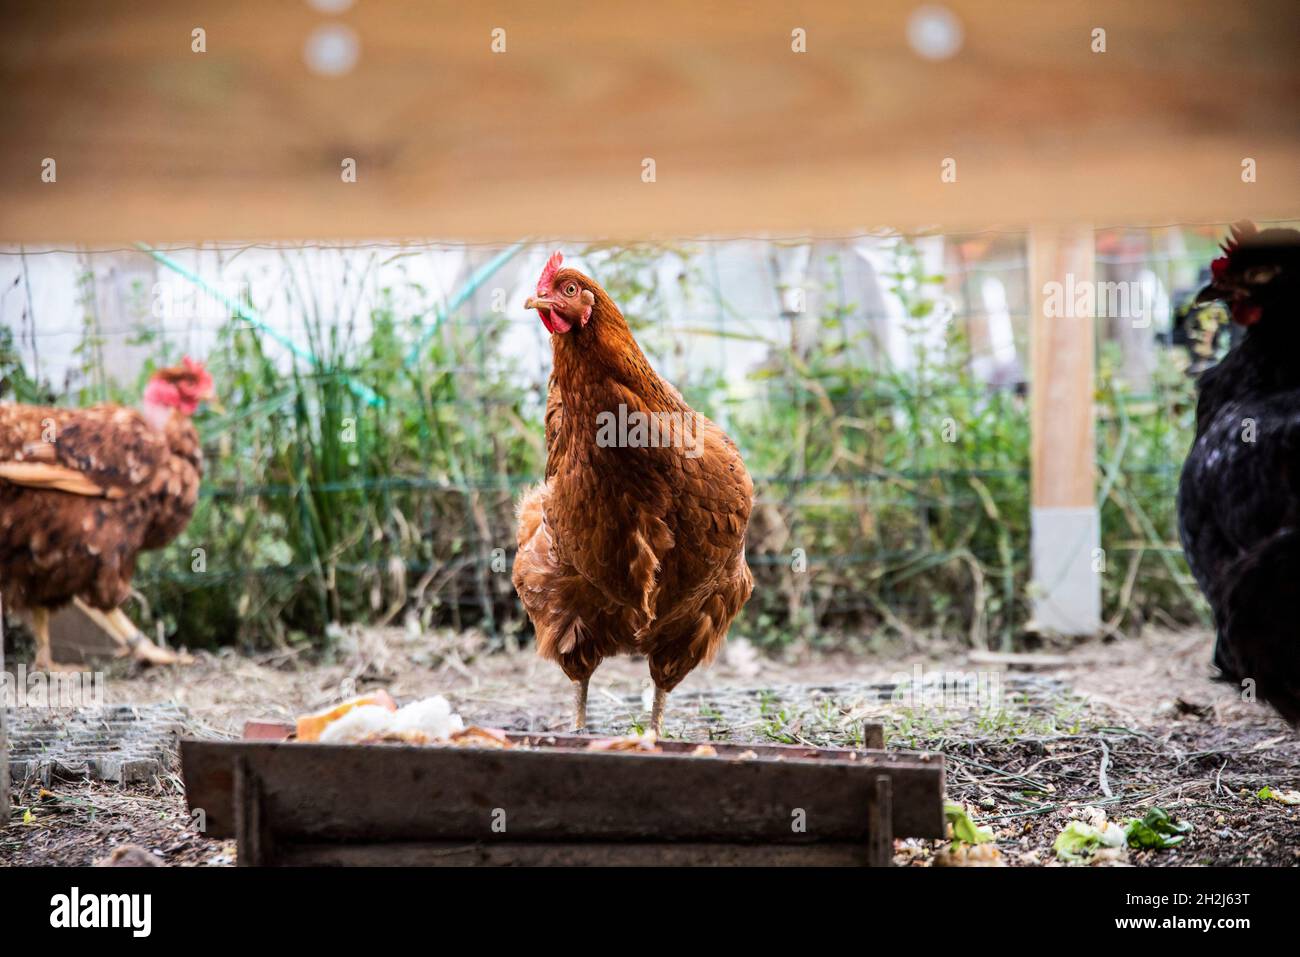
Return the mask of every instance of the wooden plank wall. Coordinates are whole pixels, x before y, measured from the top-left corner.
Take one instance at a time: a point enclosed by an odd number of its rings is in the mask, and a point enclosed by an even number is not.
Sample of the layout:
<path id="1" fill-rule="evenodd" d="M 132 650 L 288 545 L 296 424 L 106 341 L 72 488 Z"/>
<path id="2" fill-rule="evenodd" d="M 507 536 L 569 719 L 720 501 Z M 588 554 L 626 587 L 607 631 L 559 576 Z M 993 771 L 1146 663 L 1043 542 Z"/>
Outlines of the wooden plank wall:
<path id="1" fill-rule="evenodd" d="M 964 40 L 951 59 L 925 60 L 907 44 L 907 23 L 918 4 L 760 1 L 739 5 L 688 0 L 471 4 L 361 0 L 340 16 L 323 15 L 306 2 L 139 0 L 131 3 L 15 0 L 0 15 L 0 242 L 432 236 L 458 241 L 542 237 L 631 239 L 761 233 L 830 235 L 878 225 L 952 230 L 1041 223 L 1139 224 L 1300 217 L 1299 4 L 1281 0 L 1227 6 L 1210 0 L 950 1 Z M 315 30 L 349 30 L 358 42 L 356 67 L 335 77 L 309 71 L 303 51 Z M 1256 160 L 1257 182 L 1242 182 L 1241 163 Z M 356 160 L 357 182 L 342 182 L 344 159 Z M 795 28 L 806 30 L 806 53 L 791 51 Z M 956 182 L 940 181 L 946 158 L 956 160 Z M 56 182 L 41 182 L 45 159 L 56 160 Z M 202 28 L 207 52 L 192 52 L 192 31 Z M 491 51 L 495 28 L 505 29 L 505 53 Z M 655 159 L 655 183 L 642 182 L 645 158 Z M 1091 50 L 1097 28 L 1106 30 L 1106 52 Z"/>

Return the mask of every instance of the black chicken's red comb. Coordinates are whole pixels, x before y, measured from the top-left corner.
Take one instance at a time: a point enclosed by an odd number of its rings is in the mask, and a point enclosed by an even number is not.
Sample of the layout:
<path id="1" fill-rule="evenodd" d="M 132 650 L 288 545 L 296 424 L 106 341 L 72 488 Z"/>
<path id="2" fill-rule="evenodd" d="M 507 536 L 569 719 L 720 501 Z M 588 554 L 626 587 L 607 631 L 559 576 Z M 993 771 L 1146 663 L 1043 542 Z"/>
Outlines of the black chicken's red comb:
<path id="1" fill-rule="evenodd" d="M 1254 223 L 1247 220 L 1242 220 L 1232 225 L 1230 229 L 1231 237 L 1222 243 L 1220 247 L 1225 254 L 1230 256 L 1238 247 L 1241 243 L 1253 238 L 1258 234 L 1258 230 Z"/>

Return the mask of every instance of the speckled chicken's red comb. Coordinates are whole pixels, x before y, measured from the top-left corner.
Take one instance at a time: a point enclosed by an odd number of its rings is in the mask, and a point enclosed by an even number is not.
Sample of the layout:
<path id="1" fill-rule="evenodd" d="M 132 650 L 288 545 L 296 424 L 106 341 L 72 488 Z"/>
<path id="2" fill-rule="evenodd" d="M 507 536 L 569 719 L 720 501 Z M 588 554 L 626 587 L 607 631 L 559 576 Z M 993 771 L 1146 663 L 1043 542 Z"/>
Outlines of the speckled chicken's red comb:
<path id="1" fill-rule="evenodd" d="M 544 295 L 550 291 L 552 282 L 563 262 L 564 257 L 561 251 L 557 250 L 549 258 L 538 281 L 537 291 L 539 295 Z"/>
<path id="2" fill-rule="evenodd" d="M 213 382 L 212 376 L 202 361 L 186 356 L 182 359 L 185 367 L 190 373 L 194 375 L 201 389 L 206 390 L 211 389 Z"/>

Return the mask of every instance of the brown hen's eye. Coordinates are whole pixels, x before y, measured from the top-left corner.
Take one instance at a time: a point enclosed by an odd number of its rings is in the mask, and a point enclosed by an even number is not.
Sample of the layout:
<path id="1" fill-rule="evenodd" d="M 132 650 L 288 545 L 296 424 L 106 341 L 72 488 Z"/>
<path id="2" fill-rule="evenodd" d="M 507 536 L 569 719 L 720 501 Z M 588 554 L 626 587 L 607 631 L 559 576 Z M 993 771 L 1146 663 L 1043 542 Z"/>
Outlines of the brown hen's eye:
<path id="1" fill-rule="evenodd" d="M 577 294 L 577 288 L 576 283 L 571 282 L 565 286 L 565 294 L 568 296 L 573 296 Z"/>

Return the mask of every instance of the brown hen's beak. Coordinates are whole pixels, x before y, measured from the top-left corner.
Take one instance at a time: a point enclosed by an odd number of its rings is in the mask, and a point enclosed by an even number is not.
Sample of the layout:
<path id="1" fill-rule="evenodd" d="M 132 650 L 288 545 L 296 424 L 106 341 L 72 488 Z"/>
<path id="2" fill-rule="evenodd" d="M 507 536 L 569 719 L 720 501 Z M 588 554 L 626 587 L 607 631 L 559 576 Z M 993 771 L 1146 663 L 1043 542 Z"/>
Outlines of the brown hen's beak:
<path id="1" fill-rule="evenodd" d="M 554 308 L 555 304 L 553 300 L 534 296 L 529 296 L 525 303 L 525 309 L 543 309 L 550 310 Z"/>

